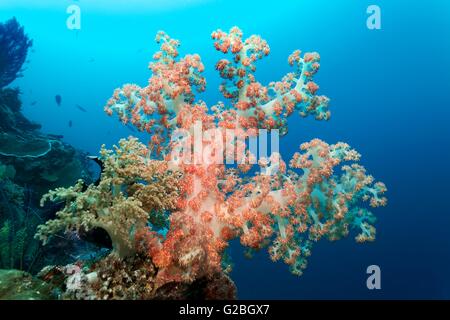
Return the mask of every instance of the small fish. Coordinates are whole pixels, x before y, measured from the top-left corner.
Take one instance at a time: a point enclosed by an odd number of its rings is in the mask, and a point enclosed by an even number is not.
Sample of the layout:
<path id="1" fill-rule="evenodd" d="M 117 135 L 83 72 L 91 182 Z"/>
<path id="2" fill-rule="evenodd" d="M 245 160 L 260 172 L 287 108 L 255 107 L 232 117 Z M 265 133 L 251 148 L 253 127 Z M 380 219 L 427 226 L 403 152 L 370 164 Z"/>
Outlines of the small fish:
<path id="1" fill-rule="evenodd" d="M 53 139 L 57 139 L 60 140 L 64 138 L 64 137 L 63 135 L 53 134 L 47 134 L 48 137 Z"/>
<path id="2" fill-rule="evenodd" d="M 61 94 L 60 96 L 59 94 L 55 96 L 55 100 L 58 106 L 61 106 L 62 99 Z"/>
<path id="3" fill-rule="evenodd" d="M 77 108 L 83 112 L 87 112 L 87 110 L 79 105 L 77 103 L 76 108 Z"/>
<path id="4" fill-rule="evenodd" d="M 95 62 L 95 59 L 93 58 L 91 58 L 87 61 L 90 63 Z"/>
<path id="5" fill-rule="evenodd" d="M 37 103 L 37 101 L 32 101 L 30 105 L 33 106 L 35 106 Z"/>
<path id="6" fill-rule="evenodd" d="M 71 119 L 68 123 L 68 126 L 71 127 L 73 126 L 73 123 Z"/>
<path id="7" fill-rule="evenodd" d="M 137 132 L 136 131 L 132 126 L 128 125 L 125 126 L 131 131 L 133 132 Z"/>

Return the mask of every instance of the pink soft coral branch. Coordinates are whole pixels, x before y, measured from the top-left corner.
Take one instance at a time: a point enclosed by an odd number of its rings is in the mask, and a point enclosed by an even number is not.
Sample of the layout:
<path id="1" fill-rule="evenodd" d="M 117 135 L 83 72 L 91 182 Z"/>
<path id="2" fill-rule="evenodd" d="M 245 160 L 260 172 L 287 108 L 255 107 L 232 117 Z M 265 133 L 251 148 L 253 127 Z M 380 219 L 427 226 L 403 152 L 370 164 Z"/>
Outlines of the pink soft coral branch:
<path id="1" fill-rule="evenodd" d="M 116 112 L 123 124 L 130 123 L 141 131 L 145 131 L 152 135 L 157 148 L 165 141 L 175 127 L 178 115 L 182 112 L 184 105 L 192 103 L 194 99 L 194 89 L 200 92 L 205 90 L 206 82 L 202 75 L 204 67 L 198 55 L 187 55 L 179 60 L 178 53 L 179 41 L 172 39 L 161 30 L 156 37 L 156 42 L 161 44 L 160 50 L 153 57 L 155 61 L 149 64 L 149 69 L 153 72 L 146 87 L 142 88 L 134 84 L 127 84 L 120 89 L 116 89 L 112 97 L 105 107 L 105 112 L 110 115 Z"/>
<path id="2" fill-rule="evenodd" d="M 224 96 L 231 99 L 235 109 L 228 112 L 236 112 L 239 125 L 246 128 L 254 128 L 281 129 L 283 134 L 287 132 L 286 119 L 296 109 L 303 116 L 312 115 L 319 120 L 327 120 L 330 116 L 328 109 L 328 98 L 324 96 L 317 96 L 316 93 L 319 88 L 312 80 L 319 68 L 320 56 L 316 53 L 307 53 L 302 57 L 298 49 L 288 59 L 289 64 L 295 67 L 294 72 L 289 73 L 280 81 L 271 83 L 266 87 L 256 81 L 254 74 L 256 67 L 256 62 L 269 54 L 270 49 L 266 41 L 254 35 L 244 41 L 242 39 L 242 32 L 235 26 L 228 34 L 220 30 L 213 32 L 211 37 L 215 40 L 214 45 L 216 49 L 226 54 L 231 51 L 233 60 L 222 59 L 216 64 L 216 68 L 220 73 L 221 77 L 225 80 L 220 89 Z"/>

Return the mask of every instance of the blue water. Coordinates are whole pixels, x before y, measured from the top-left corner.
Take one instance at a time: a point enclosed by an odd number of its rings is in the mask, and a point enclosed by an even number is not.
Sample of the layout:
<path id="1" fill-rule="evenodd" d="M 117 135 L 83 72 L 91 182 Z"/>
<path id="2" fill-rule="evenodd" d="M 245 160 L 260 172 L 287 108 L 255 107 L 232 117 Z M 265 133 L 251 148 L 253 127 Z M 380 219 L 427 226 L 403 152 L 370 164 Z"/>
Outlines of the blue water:
<path id="1" fill-rule="evenodd" d="M 246 35 L 259 34 L 271 45 L 271 55 L 258 63 L 257 77 L 262 83 L 277 80 L 289 71 L 287 56 L 295 49 L 321 53 L 321 68 L 315 79 L 320 86 L 320 93 L 330 97 L 332 117 L 327 123 L 291 116 L 289 134 L 280 141 L 282 156 L 289 157 L 301 142 L 317 137 L 330 143 L 345 141 L 362 153 L 362 163 L 370 173 L 388 185 L 388 207 L 375 209 L 378 218 L 376 242 L 368 244 L 356 244 L 352 238 L 333 243 L 323 241 L 316 245 L 304 275 L 299 278 L 290 274 L 284 264 L 271 262 L 263 252 L 248 260 L 244 258 L 240 247 L 233 244 L 232 255 L 235 265 L 232 276 L 237 285 L 240 298 L 277 298 L 294 299 L 317 298 L 362 298 L 366 299 L 413 298 L 450 298 L 450 216 L 449 203 L 450 124 L 450 2 L 444 1 L 343 0 L 277 1 L 157 1 L 144 5 L 132 0 L 130 5 L 93 5 L 86 1 L 39 1 L 39 5 L 30 0 L 0 0 L 0 22 L 15 15 L 34 42 L 34 52 L 30 54 L 24 77 L 13 83 L 21 88 L 25 116 L 42 124 L 45 132 L 64 135 L 66 142 L 95 154 L 103 143 L 109 145 L 132 133 L 115 119 L 104 115 L 103 106 L 115 88 L 129 82 L 145 85 L 149 75 L 147 65 L 158 46 L 152 41 L 157 30 L 163 30 L 182 42 L 181 53 L 199 53 L 206 67 L 207 92 L 200 97 L 210 105 L 223 98 L 217 90 L 220 79 L 214 68 L 215 62 L 223 56 L 213 49 L 210 33 L 217 28 L 226 30 L 237 24 Z M 67 30 L 65 8 L 70 4 L 78 4 L 82 11 L 81 31 Z M 382 11 L 382 30 L 366 29 L 366 7 L 376 3 Z M 366 285 L 366 268 L 373 263 L 381 267 L 381 290 L 367 290 Z M 62 107 L 57 107 L 54 100 L 56 94 L 62 95 Z M 89 111 L 85 114 L 75 107 L 76 103 Z"/>

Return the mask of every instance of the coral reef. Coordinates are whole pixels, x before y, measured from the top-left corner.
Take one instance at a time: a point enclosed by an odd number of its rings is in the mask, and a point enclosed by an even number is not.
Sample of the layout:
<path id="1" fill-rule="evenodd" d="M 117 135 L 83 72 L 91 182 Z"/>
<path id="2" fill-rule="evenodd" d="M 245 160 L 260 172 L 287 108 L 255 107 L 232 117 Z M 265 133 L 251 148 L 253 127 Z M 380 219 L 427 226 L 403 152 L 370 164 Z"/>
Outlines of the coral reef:
<path id="1" fill-rule="evenodd" d="M 358 162 L 360 155 L 345 143 L 328 144 L 318 139 L 301 144 L 300 149 L 287 164 L 276 151 L 257 160 L 257 171 L 253 166 L 256 156 L 247 150 L 245 140 L 267 130 L 287 135 L 287 117 L 297 110 L 302 117 L 312 116 L 319 120 L 329 120 L 328 97 L 317 95 L 318 85 L 312 81 L 319 68 L 320 56 L 316 53 L 301 54 L 297 49 L 287 60 L 294 70 L 277 82 L 264 86 L 255 78 L 256 62 L 269 54 L 270 49 L 266 41 L 254 35 L 244 41 L 242 31 L 235 27 L 228 33 L 219 30 L 212 33 L 215 48 L 231 58 L 218 61 L 216 67 L 224 81 L 219 90 L 230 103 L 220 102 L 208 109 L 205 102 L 195 100 L 194 90 L 205 91 L 206 82 L 202 75 L 204 67 L 198 54 L 179 57 L 180 42 L 159 31 L 155 39 L 161 46 L 149 68 L 153 72 L 145 88 L 130 83 L 115 91 L 105 107 L 107 115 L 117 114 L 122 123 L 132 125 L 151 136 L 148 146 L 141 144 L 135 139 L 122 140 L 113 152 L 103 148 L 101 152 L 105 167 L 100 184 L 86 187 L 81 180 L 74 187 L 57 189 L 44 196 L 43 200 L 65 200 L 65 207 L 57 213 L 57 218 L 40 227 L 36 236 L 45 242 L 53 234 L 98 226 L 106 230 L 113 242 L 113 258 L 127 262 L 137 254 L 148 256 L 155 271 L 148 286 L 154 290 L 183 284 L 189 286 L 203 279 L 220 286 L 230 268 L 224 254 L 230 240 L 239 238 L 242 245 L 251 251 L 267 248 L 273 261 L 285 261 L 293 274 L 301 275 L 314 244 L 321 239 L 337 240 L 347 236 L 353 228 L 358 242 L 372 241 L 375 237 L 374 216 L 368 208 L 385 205 L 387 200 L 382 194 L 387 190 L 383 183 L 375 181 Z M 97 288 L 90 283 L 86 292 L 97 295 L 100 290 L 116 290 L 108 286 Z M 87 268 L 86 274 L 98 273 L 102 268 L 94 265 Z M 233 159 L 234 166 L 224 165 L 224 158 Z M 228 140 L 224 131 L 233 133 L 233 139 Z M 125 292 L 126 285 L 114 281 Z M 202 132 L 200 138 L 196 137 L 196 128 Z M 231 288 L 224 295 L 233 296 Z"/>
<path id="2" fill-rule="evenodd" d="M 43 194 L 50 188 L 73 185 L 78 179 L 83 178 L 89 183 L 91 173 L 84 154 L 50 135 L 43 134 L 39 131 L 40 125 L 29 121 L 22 115 L 18 89 L 2 89 L 0 93 L 0 268 L 14 268 L 34 272 L 56 259 L 61 259 L 64 254 L 64 250 L 52 250 L 51 246 L 44 249 L 34 238 L 37 226 L 49 218 L 53 218 L 58 205 L 40 209 L 39 201 Z M 69 252 L 74 250 L 72 242 L 67 242 Z"/>
<path id="3" fill-rule="evenodd" d="M 4 23 L 0 23 L 0 89 L 8 85 L 18 77 L 21 76 L 20 71 L 21 73 L 22 66 L 25 61 L 27 55 L 28 49 L 32 46 L 32 42 L 24 32 L 23 27 L 19 25 L 18 21 L 14 18 L 12 18 Z"/>
<path id="4" fill-rule="evenodd" d="M 0 161 L 6 165 L 13 166 L 17 173 L 14 180 L 20 185 L 32 185 L 38 199 L 50 188 L 73 185 L 80 177 L 90 181 L 89 165 L 85 155 L 71 146 L 61 141 L 60 137 L 40 132 L 41 126 L 28 120 L 21 112 L 21 102 L 19 97 L 20 93 L 18 89 L 2 89 L 0 93 Z"/>

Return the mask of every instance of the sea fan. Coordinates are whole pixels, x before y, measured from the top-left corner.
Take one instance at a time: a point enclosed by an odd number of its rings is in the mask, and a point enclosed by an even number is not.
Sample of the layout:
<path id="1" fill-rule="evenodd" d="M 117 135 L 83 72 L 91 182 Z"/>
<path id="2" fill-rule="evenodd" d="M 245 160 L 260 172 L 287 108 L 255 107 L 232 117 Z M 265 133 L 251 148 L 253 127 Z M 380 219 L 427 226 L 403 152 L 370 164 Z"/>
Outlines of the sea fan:
<path id="1" fill-rule="evenodd" d="M 25 61 L 27 55 L 28 49 L 32 46 L 32 42 L 24 32 L 23 28 L 14 17 L 13 18 L 4 23 L 0 23 L 0 88 L 5 87 L 17 78 L 21 76 L 22 66 Z"/>

